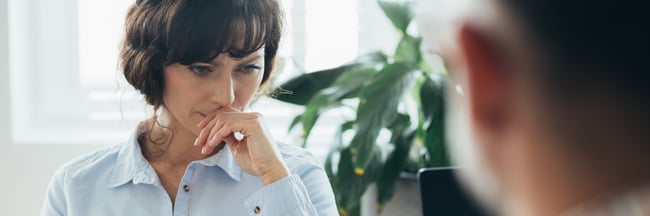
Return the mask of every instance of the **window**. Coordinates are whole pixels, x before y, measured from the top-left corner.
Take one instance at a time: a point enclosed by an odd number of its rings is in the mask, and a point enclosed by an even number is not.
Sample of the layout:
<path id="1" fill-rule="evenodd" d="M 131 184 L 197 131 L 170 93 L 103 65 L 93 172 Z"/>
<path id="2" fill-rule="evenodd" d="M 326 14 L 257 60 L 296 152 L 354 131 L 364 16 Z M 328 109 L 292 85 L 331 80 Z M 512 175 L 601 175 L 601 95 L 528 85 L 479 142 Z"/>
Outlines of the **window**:
<path id="1" fill-rule="evenodd" d="M 117 79 L 117 49 L 121 34 L 120 17 L 124 17 L 129 1 L 123 0 L 93 2 L 64 0 L 54 1 L 38 0 L 16 1 L 9 1 L 10 78 L 12 83 L 10 87 L 13 136 L 16 143 L 90 143 L 123 141 L 128 135 L 128 128 L 132 128 L 133 119 L 144 119 L 144 107 L 138 97 L 122 79 Z"/>
<path id="2" fill-rule="evenodd" d="M 123 31 L 123 22 L 127 9 L 135 0 L 88 1 L 74 0 L 9 0 L 9 48 L 11 108 L 14 144 L 113 144 L 125 141 L 137 123 L 152 114 L 140 95 L 122 77 L 118 69 L 118 50 Z M 287 21 L 279 56 L 284 60 L 284 69 L 277 81 L 282 81 L 303 72 L 332 67 L 351 60 L 358 55 L 378 48 L 387 50 L 394 45 L 385 41 L 393 41 L 396 36 L 388 20 L 384 18 L 375 0 L 280 0 L 284 5 Z M 285 104 L 263 97 L 251 109 L 263 113 L 274 138 L 294 144 L 296 140 L 282 140 L 288 138 L 286 129 L 294 116 L 302 111 L 299 107 Z M 333 133 L 335 121 L 330 128 L 326 122 L 322 128 L 314 132 L 313 137 L 333 137 L 327 133 Z M 327 140 L 313 139 L 313 146 L 324 148 L 328 145 L 317 144 Z"/>

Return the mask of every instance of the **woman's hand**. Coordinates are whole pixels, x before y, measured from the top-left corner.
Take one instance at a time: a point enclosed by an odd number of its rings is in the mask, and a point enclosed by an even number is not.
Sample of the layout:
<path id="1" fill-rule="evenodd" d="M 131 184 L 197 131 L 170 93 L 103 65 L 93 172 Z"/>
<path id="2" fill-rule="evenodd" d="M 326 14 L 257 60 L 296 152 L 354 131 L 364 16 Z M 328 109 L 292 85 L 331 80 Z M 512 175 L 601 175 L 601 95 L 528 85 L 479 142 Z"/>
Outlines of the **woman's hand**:
<path id="1" fill-rule="evenodd" d="M 228 145 L 238 165 L 245 171 L 252 175 L 260 177 L 264 185 L 268 185 L 289 175 L 289 171 L 279 155 L 279 151 L 275 145 L 273 145 L 262 123 L 262 116 L 258 113 L 245 113 L 231 107 L 225 107 L 215 112 L 209 114 L 196 126 L 202 129 L 200 134 L 195 141 L 194 145 L 202 148 L 202 154 L 210 154 L 223 141 Z M 240 133 L 244 137 L 237 137 L 236 133 Z"/>

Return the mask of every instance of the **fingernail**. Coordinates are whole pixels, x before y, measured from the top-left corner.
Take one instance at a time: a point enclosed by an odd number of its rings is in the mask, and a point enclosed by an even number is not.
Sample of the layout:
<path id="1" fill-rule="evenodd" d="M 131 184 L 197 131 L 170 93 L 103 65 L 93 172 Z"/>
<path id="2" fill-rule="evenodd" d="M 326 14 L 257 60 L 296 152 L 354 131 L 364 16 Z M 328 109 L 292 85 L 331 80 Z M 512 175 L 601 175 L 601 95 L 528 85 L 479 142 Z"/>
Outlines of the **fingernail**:
<path id="1" fill-rule="evenodd" d="M 201 153 L 202 154 L 204 154 L 205 156 L 206 152 L 206 148 L 202 148 Z"/>
<path id="2" fill-rule="evenodd" d="M 194 146 L 198 146 L 198 142 L 197 144 L 198 140 L 199 139 L 195 139 L 195 140 L 193 144 Z"/>

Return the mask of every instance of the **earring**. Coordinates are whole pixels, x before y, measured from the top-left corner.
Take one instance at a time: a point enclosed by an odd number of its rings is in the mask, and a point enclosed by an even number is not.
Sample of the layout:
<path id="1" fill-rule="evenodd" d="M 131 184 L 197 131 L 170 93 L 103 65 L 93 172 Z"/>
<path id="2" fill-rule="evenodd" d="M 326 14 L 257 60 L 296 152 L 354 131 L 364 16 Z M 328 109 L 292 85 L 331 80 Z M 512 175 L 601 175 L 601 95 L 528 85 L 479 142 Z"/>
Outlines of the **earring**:
<path id="1" fill-rule="evenodd" d="M 158 112 L 156 115 L 156 121 L 160 126 L 165 128 L 169 126 L 170 122 L 169 113 L 165 107 L 163 105 L 158 111 Z"/>

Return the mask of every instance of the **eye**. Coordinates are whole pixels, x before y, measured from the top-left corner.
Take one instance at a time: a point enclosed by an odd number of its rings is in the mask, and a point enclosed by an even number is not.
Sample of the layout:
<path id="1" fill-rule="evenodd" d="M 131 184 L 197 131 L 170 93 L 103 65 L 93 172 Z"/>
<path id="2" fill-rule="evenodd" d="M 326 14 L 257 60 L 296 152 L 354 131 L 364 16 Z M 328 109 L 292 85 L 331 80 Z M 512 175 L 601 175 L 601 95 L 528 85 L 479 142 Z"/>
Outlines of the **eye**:
<path id="1" fill-rule="evenodd" d="M 210 68 L 206 66 L 196 65 L 189 65 L 187 68 L 192 71 L 195 75 L 199 75 L 200 76 L 205 75 L 211 72 L 211 70 Z"/>
<path id="2" fill-rule="evenodd" d="M 260 69 L 261 71 L 261 67 L 255 64 L 248 64 L 241 68 L 241 70 L 243 73 L 250 74 L 258 72 Z"/>

